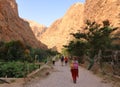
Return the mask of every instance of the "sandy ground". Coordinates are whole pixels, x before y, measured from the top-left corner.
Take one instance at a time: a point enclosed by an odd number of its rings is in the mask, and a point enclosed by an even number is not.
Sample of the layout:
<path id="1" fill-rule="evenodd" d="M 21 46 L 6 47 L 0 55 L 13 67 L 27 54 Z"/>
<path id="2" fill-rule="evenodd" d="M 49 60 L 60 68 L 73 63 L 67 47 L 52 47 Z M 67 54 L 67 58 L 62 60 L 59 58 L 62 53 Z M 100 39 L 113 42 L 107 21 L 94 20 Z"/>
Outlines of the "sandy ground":
<path id="1" fill-rule="evenodd" d="M 70 71 L 70 69 L 69 65 L 65 66 L 61 66 L 61 65 L 60 61 L 56 63 L 54 67 L 54 72 L 50 73 L 50 75 L 46 78 L 33 80 L 23 86 L 24 87 L 111 87 L 113 86 L 109 83 L 103 83 L 102 79 L 94 75 L 89 71 L 81 67 L 79 67 L 79 78 L 77 79 L 77 83 L 75 84 L 73 83 Z"/>

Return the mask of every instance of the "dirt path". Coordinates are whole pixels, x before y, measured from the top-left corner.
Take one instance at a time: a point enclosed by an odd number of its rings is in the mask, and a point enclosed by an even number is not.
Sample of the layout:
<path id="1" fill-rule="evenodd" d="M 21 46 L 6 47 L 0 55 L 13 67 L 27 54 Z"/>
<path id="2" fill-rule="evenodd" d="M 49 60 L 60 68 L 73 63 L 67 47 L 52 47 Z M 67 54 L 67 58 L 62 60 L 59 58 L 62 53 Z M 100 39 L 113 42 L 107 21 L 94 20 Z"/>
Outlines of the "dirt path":
<path id="1" fill-rule="evenodd" d="M 57 64 L 53 67 L 55 68 L 55 72 L 51 73 L 51 75 L 50 75 L 46 78 L 41 80 L 37 80 L 25 85 L 24 87 L 113 87 L 109 84 L 107 83 L 102 83 L 102 79 L 94 75 L 90 72 L 86 70 L 85 69 L 80 67 L 79 70 L 79 77 L 76 84 L 73 83 L 70 71 L 69 65 L 65 66 L 62 67 L 60 63 L 61 62 L 57 62 Z"/>

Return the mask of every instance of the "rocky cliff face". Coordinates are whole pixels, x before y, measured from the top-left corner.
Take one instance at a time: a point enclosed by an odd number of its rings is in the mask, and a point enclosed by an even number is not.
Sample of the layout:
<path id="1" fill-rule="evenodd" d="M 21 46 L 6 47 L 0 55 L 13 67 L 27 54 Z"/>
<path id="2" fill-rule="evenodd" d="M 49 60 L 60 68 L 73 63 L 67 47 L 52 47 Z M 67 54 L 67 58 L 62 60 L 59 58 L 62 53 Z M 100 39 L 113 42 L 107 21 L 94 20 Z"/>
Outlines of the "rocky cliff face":
<path id="1" fill-rule="evenodd" d="M 68 42 L 71 38 L 70 33 L 75 32 L 80 29 L 83 23 L 83 17 L 84 5 L 80 3 L 77 3 L 72 6 L 71 7 L 62 18 L 55 21 L 47 30 L 41 37 L 41 39 L 40 37 L 41 42 L 45 43 L 49 48 L 53 48 L 59 50 L 57 51 L 61 51 L 62 46 L 68 43 Z"/>
<path id="2" fill-rule="evenodd" d="M 108 19 L 112 25 L 116 27 L 120 27 L 120 0 L 86 0 L 85 5 L 84 16 L 84 20 L 89 19 L 93 21 L 98 21 L 96 22 L 100 23 L 105 20 Z"/>
<path id="3" fill-rule="evenodd" d="M 40 40 L 41 35 L 46 31 L 47 27 L 44 25 L 42 25 L 34 21 L 30 20 L 26 20 L 29 24 L 33 32 L 38 40 Z"/>
<path id="4" fill-rule="evenodd" d="M 49 48 L 54 48 L 60 51 L 61 51 L 61 49 L 63 45 L 68 43 L 68 42 L 71 38 L 71 36 L 69 34 L 72 32 L 77 32 L 75 31 L 80 30 L 82 31 L 81 27 L 82 27 L 84 23 L 83 22 L 83 21 L 88 20 L 88 19 L 92 21 L 96 21 L 97 23 L 101 23 L 103 21 L 108 19 L 110 21 L 111 25 L 113 25 L 115 27 L 120 27 L 120 0 L 86 0 L 85 4 L 84 5 L 79 3 L 77 3 L 70 7 L 70 8 L 62 18 L 55 21 L 47 30 L 41 37 L 40 40 L 47 45 L 48 45 Z M 120 34 L 120 30 L 119 28 L 116 32 L 116 33 Z"/>
<path id="5" fill-rule="evenodd" d="M 41 42 L 37 40 L 30 27 L 28 22 L 26 21 L 25 21 L 18 16 L 17 5 L 15 1 L 16 0 L 0 0 L 0 40 L 4 41 L 19 40 L 27 44 L 28 45 L 32 45 L 30 46 L 37 47 L 46 48 L 46 46 L 40 43 Z"/>
<path id="6" fill-rule="evenodd" d="M 102 23 L 101 22 L 108 19 L 110 21 L 111 25 L 113 25 L 115 27 L 119 27 L 119 29 L 113 33 L 115 33 L 115 34 L 119 35 L 118 37 L 120 38 L 120 0 L 86 0 L 85 4 L 84 15 L 84 20 L 88 20 L 87 19 L 98 22 L 98 23 Z M 120 40 L 119 40 L 116 42 L 120 44 Z"/>

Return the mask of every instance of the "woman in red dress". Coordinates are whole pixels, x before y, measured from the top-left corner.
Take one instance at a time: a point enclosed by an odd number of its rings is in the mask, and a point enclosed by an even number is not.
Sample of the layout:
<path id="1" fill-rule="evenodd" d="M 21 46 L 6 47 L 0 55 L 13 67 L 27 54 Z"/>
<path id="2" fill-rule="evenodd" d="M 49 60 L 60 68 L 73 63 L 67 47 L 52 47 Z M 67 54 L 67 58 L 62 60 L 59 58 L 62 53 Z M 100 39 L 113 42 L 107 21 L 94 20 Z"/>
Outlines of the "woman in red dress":
<path id="1" fill-rule="evenodd" d="M 79 77 L 78 72 L 78 61 L 75 59 L 74 59 L 71 64 L 70 67 L 71 65 L 71 72 L 72 78 L 74 83 L 76 83 L 77 79 L 78 75 Z"/>

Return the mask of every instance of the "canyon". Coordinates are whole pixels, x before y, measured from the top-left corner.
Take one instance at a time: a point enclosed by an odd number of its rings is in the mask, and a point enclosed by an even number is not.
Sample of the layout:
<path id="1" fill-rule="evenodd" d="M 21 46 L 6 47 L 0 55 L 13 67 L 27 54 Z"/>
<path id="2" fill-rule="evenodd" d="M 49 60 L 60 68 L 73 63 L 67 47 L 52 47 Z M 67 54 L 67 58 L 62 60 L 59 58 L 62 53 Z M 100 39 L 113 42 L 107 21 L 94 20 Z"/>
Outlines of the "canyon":
<path id="1" fill-rule="evenodd" d="M 120 0 L 86 0 L 86 2 L 84 3 L 79 3 L 79 2 L 72 5 L 66 12 L 63 17 L 60 18 L 54 21 L 51 25 L 52 26 L 47 27 L 44 25 L 42 25 L 28 19 L 23 19 L 19 17 L 18 11 L 17 4 L 15 0 L 0 0 L 0 40 L 3 41 L 19 40 L 33 47 L 39 47 L 45 49 L 49 48 L 61 52 L 63 45 L 70 43 L 68 42 L 74 38 L 70 35 L 70 33 L 74 33 L 78 31 L 78 30 L 82 32 L 83 30 L 84 32 L 83 27 L 86 20 L 96 21 L 96 22 L 101 24 L 103 20 L 109 20 L 112 26 L 114 27 L 118 27 L 120 28 Z M 120 30 L 119 28 L 115 33 L 119 35 L 120 34 Z M 120 44 L 120 41 L 119 42 Z"/>
<path id="2" fill-rule="evenodd" d="M 67 44 L 72 38 L 70 34 L 70 33 L 74 33 L 78 31 L 78 30 L 82 32 L 83 31 L 85 31 L 81 28 L 83 27 L 86 20 L 95 21 L 100 24 L 105 20 L 109 20 L 111 25 L 111 26 L 115 27 L 119 27 L 120 28 L 120 4 L 120 0 L 86 0 L 86 2 L 84 4 L 78 3 L 73 4 L 66 13 L 63 17 L 57 20 L 47 29 L 45 33 L 44 32 L 40 38 L 40 41 L 44 43 L 49 47 L 47 48 L 53 48 L 55 47 L 60 52 L 63 47 L 63 45 Z M 114 33 L 119 35 L 120 34 L 120 30 L 119 28 L 118 30 Z M 120 44 L 120 39 L 119 42 Z"/>

